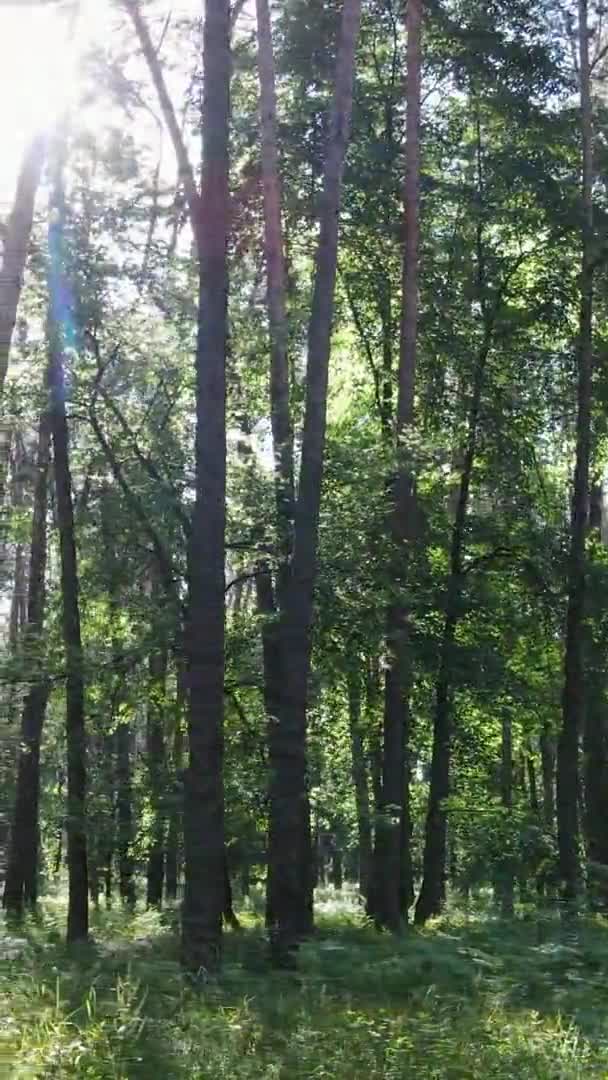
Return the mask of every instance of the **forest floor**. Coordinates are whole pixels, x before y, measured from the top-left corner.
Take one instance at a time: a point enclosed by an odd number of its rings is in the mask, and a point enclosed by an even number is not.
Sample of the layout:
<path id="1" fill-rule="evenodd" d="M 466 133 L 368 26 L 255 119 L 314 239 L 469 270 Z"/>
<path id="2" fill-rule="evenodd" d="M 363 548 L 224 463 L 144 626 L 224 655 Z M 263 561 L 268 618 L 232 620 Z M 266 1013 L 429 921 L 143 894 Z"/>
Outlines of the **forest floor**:
<path id="1" fill-rule="evenodd" d="M 193 988 L 177 964 L 176 912 L 139 914 L 127 922 L 118 908 L 93 916 L 94 943 L 69 952 L 61 941 L 66 907 L 60 900 L 46 901 L 39 922 L 31 924 L 17 938 L 0 925 L 0 1076 L 2 1080 L 84 1078 L 88 1080 L 320 1080 L 473 1080 L 554 1080 L 608 1076 L 608 926 L 599 921 L 583 921 L 565 944 L 557 918 L 535 916 L 506 923 L 483 913 L 455 913 L 422 932 L 411 930 L 399 942 L 364 925 L 351 905 L 327 897 L 322 904 L 315 940 L 301 949 L 297 973 L 270 971 L 262 928 L 254 913 L 243 913 L 244 931 L 227 934 L 222 975 Z"/>

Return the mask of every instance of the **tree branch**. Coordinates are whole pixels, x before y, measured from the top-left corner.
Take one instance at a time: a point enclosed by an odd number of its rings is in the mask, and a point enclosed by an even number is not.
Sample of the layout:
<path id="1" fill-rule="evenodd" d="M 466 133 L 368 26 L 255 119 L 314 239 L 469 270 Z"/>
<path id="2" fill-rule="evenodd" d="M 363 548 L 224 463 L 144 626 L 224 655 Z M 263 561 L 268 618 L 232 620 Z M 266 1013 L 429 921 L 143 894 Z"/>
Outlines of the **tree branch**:
<path id="1" fill-rule="evenodd" d="M 148 27 L 140 11 L 138 0 L 123 0 L 124 5 L 132 20 L 158 96 L 161 111 L 172 141 L 178 164 L 179 180 L 183 185 L 193 230 L 198 245 L 199 238 L 200 198 L 192 166 L 185 143 L 167 87 L 158 56 L 151 39 Z"/>

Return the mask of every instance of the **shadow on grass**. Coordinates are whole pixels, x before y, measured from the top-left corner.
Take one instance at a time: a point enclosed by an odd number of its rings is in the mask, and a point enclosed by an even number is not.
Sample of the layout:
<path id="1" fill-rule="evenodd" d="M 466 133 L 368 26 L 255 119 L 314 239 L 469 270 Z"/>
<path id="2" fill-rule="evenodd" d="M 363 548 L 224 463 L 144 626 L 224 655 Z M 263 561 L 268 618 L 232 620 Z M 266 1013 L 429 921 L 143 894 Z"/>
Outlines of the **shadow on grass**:
<path id="1" fill-rule="evenodd" d="M 558 1078 L 607 1075 L 608 936 L 603 922 L 581 922 L 575 947 L 563 944 L 557 919 L 510 922 L 457 918 L 394 939 L 352 919 L 323 919 L 315 938 L 301 948 L 297 972 L 272 972 L 264 934 L 259 924 L 226 935 L 222 976 L 193 987 L 179 969 L 175 913 L 139 915 L 129 922 L 119 909 L 93 920 L 94 942 L 68 950 L 60 939 L 55 912 L 25 927 L 23 951 L 5 962 L 0 984 L 21 1035 L 14 1052 L 43 1070 L 21 1074 L 36 1077 L 147 1078 L 231 1078 L 294 1080 L 323 1077 L 341 1080 L 402 1077 L 415 1068 L 418 1076 L 463 1079 L 470 1076 Z"/>

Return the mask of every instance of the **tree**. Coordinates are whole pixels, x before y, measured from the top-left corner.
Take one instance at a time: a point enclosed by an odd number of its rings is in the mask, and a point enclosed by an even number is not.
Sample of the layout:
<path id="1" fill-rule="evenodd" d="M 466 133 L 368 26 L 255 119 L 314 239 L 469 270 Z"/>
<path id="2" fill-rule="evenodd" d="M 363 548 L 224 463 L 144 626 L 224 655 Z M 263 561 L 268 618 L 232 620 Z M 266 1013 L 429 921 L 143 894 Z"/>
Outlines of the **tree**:
<path id="1" fill-rule="evenodd" d="M 344 0 L 337 57 L 334 97 L 329 119 L 319 233 L 307 346 L 306 395 L 298 492 L 295 511 L 294 546 L 281 621 L 281 640 L 283 683 L 276 734 L 274 767 L 270 785 L 269 871 L 275 883 L 272 912 L 278 958 L 282 961 L 312 925 L 312 892 L 309 813 L 306 770 L 306 716 L 311 654 L 311 639 L 326 422 L 327 390 L 338 249 L 338 218 L 343 171 L 349 132 L 355 60 L 361 9 L 360 0 Z"/>
<path id="2" fill-rule="evenodd" d="M 3 901 L 7 913 L 18 920 L 22 917 L 25 906 L 33 907 L 37 902 L 38 890 L 40 768 L 40 747 L 45 713 L 49 690 L 49 681 L 44 669 L 45 658 L 42 653 L 42 639 L 45 624 L 46 592 L 48 481 L 50 432 L 48 410 L 44 409 L 39 424 L 33 513 L 31 535 L 27 620 L 24 641 L 24 650 L 29 659 L 30 669 L 29 684 L 21 715 L 20 745 L 14 806 Z"/>
<path id="3" fill-rule="evenodd" d="M 200 212 L 195 226 L 200 236 L 200 281 L 196 378 L 196 495 L 188 560 L 189 603 L 187 637 L 189 696 L 189 763 L 187 771 L 184 820 L 185 858 L 185 892 L 182 923 L 182 952 L 185 965 L 195 971 L 218 964 L 225 895 L 223 769 L 226 471 L 226 384 L 229 202 L 228 171 L 230 95 L 230 12 L 227 0 L 208 0 L 205 10 L 203 63 L 204 69 L 203 114 L 203 179 Z"/>
<path id="4" fill-rule="evenodd" d="M 409 0 L 407 8 L 407 90 L 406 175 L 404 189 L 404 230 L 401 321 L 397 411 L 395 429 L 398 457 L 396 474 L 391 485 L 391 538 L 394 546 L 392 587 L 394 595 L 387 608 L 387 646 L 388 658 L 385 681 L 383 766 L 381 803 L 378 808 L 373 887 L 368 908 L 378 924 L 397 932 L 406 917 L 413 898 L 413 886 L 410 847 L 409 772 L 409 721 L 411 678 L 411 663 L 407 604 L 404 596 L 409 545 L 414 541 L 416 517 L 415 482 L 408 439 L 413 428 L 418 316 L 419 201 L 420 165 L 419 132 L 420 125 L 422 4 L 417 0 Z"/>
<path id="5" fill-rule="evenodd" d="M 0 274 L 0 400 L 2 396 L 8 367 L 11 344 L 23 282 L 23 277 L 27 259 L 34 218 L 35 201 L 46 153 L 46 138 L 40 135 L 35 137 L 26 149 L 20 171 L 13 206 L 3 236 L 2 264 Z"/>
<path id="6" fill-rule="evenodd" d="M 49 268 L 48 363 L 49 407 L 61 566 L 62 621 L 66 668 L 67 813 L 67 853 L 69 884 L 67 939 L 70 944 L 88 937 L 88 883 L 86 817 L 86 758 L 84 678 L 79 596 L 79 585 L 70 463 L 69 436 L 66 406 L 65 356 L 69 343 L 71 313 L 66 274 L 64 171 L 67 135 L 63 124 L 58 135 L 54 167 L 49 230 Z"/>
<path id="7" fill-rule="evenodd" d="M 576 461 L 573 486 L 570 548 L 568 564 L 568 601 L 566 625 L 562 724 L 557 751 L 557 813 L 560 872 L 565 900 L 575 900 L 580 887 L 579 838 L 579 740 L 582 732 L 585 703 L 584 639 L 586 576 L 586 542 L 589 507 L 593 346 L 593 141 L 588 10 L 587 0 L 578 0 L 578 64 L 582 153 L 582 205 L 580 301 L 579 328 L 577 348 L 578 381 L 577 392 Z"/>

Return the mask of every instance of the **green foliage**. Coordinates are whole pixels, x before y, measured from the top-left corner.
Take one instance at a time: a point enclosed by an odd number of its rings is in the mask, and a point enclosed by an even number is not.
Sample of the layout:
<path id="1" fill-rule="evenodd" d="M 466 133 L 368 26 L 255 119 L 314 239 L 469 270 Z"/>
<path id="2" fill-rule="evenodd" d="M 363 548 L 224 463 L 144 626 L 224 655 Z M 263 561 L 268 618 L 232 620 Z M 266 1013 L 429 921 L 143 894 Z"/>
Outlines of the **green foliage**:
<path id="1" fill-rule="evenodd" d="M 414 1074 L 428 1080 L 471 1080 L 481 1075 L 501 1080 L 573 1080 L 603 1075 L 608 1066 L 606 1051 L 605 927 L 598 923 L 585 923 L 574 948 L 561 943 L 559 923 L 551 919 L 514 924 L 488 921 L 486 917 L 456 915 L 422 934 L 413 931 L 401 940 L 379 935 L 340 913 L 340 900 L 333 916 L 323 917 L 317 939 L 304 947 L 298 975 L 269 972 L 262 935 L 254 925 L 228 938 L 222 978 L 192 989 L 178 966 L 175 940 L 163 928 L 158 915 L 140 915 L 131 923 L 122 916 L 99 915 L 94 928 L 96 944 L 68 954 L 52 929 L 62 907 L 47 908 L 43 920 L 19 940 L 0 938 L 3 961 L 0 988 L 2 1027 L 0 1058 L 12 1078 L 126 1080 L 161 1075 L 169 1080 L 210 1080 L 221 1077 L 303 1080 L 377 1080 Z"/>

